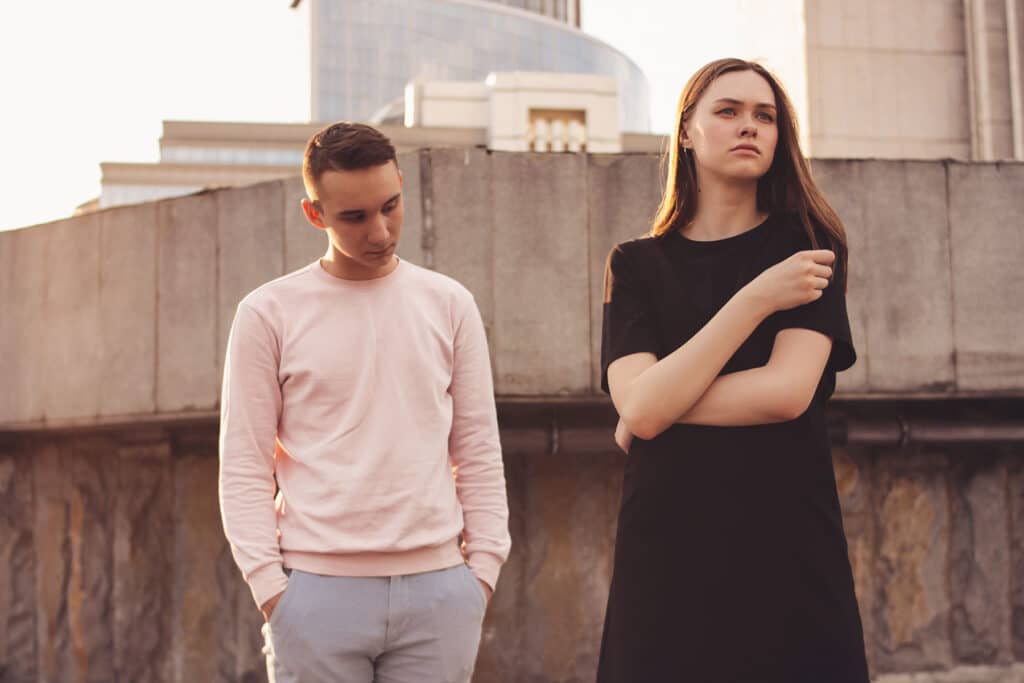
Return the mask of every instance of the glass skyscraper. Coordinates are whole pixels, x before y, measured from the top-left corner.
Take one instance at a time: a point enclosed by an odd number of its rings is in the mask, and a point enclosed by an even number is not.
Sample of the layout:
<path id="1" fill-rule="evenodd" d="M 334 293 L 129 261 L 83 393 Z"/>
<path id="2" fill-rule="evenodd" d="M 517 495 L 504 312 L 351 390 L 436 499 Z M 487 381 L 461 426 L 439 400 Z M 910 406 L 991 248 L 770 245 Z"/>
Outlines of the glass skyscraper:
<path id="1" fill-rule="evenodd" d="M 621 130 L 629 132 L 649 132 L 649 83 L 636 64 L 618 50 L 578 29 L 579 4 L 578 0 L 310 0 L 312 113 L 313 120 L 370 120 L 376 112 L 402 98 L 406 83 L 414 79 L 466 81 L 481 81 L 492 71 L 530 71 L 593 74 L 615 77 L 619 88 Z"/>

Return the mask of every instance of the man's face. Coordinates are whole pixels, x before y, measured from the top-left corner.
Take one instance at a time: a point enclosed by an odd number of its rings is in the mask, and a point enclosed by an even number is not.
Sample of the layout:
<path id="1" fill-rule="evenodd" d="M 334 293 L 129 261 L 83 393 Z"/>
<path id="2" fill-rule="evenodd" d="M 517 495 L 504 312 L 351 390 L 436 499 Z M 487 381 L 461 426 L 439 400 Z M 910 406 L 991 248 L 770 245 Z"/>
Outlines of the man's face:
<path id="1" fill-rule="evenodd" d="M 332 256 L 343 276 L 352 279 L 368 279 L 387 274 L 391 269 L 403 222 L 402 178 L 395 163 L 389 161 L 385 164 L 357 170 L 325 171 L 317 183 L 317 201 L 303 200 L 303 207 L 310 223 L 328 233 L 332 247 Z"/>

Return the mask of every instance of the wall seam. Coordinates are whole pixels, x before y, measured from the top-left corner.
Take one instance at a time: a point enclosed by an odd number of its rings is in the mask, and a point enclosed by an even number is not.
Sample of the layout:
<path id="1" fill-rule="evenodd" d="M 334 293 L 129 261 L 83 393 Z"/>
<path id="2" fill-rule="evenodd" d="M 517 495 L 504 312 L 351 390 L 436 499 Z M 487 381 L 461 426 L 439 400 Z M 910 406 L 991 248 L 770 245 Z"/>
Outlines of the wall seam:
<path id="1" fill-rule="evenodd" d="M 945 177 L 945 205 L 947 241 L 947 264 L 949 275 L 950 319 L 952 346 L 951 360 L 953 373 L 953 389 L 955 393 L 960 387 L 960 379 L 958 359 L 956 308 L 956 294 L 955 277 L 952 221 L 950 216 L 952 187 L 951 176 L 953 162 L 944 160 L 943 165 Z"/>

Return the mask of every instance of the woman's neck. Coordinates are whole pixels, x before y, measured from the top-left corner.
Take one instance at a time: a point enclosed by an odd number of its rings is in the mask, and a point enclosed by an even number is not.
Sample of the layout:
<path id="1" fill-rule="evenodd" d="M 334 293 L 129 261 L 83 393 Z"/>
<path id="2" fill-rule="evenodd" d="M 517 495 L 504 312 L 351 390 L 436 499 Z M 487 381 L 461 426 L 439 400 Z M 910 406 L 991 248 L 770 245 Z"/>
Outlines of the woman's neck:
<path id="1" fill-rule="evenodd" d="M 697 209 L 693 220 L 680 230 L 687 238 L 700 241 L 707 241 L 723 239 L 746 232 L 764 221 L 767 215 L 757 209 L 757 181 L 738 183 L 712 182 L 699 183 Z"/>

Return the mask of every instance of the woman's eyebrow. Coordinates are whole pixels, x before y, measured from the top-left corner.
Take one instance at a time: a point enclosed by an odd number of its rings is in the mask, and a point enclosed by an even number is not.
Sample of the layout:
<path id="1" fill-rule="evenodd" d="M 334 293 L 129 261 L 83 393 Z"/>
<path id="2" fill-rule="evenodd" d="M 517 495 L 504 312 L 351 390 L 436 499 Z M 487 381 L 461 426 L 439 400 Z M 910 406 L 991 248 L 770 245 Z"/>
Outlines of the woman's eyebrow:
<path id="1" fill-rule="evenodd" d="M 727 98 L 720 98 L 714 102 L 716 104 L 721 103 L 725 103 L 737 105 L 742 105 L 746 103 L 742 100 L 740 100 L 733 98 Z M 762 102 L 754 106 L 764 108 L 776 109 L 775 105 L 771 103 L 767 102 Z"/>

